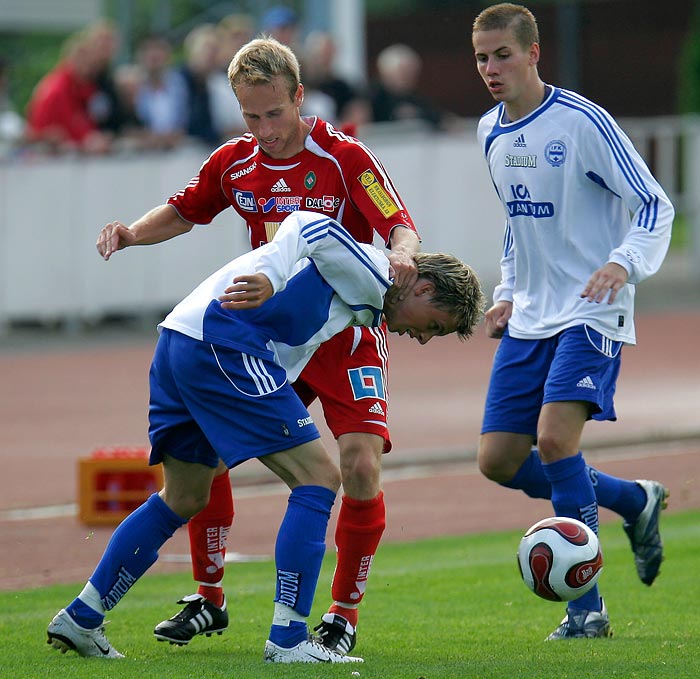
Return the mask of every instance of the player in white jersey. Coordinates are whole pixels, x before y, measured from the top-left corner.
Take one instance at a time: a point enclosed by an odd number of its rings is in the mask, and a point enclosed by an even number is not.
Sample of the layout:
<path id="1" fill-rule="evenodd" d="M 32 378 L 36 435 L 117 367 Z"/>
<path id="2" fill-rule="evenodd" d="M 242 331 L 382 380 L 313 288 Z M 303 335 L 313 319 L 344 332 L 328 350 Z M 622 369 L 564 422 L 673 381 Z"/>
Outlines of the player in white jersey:
<path id="1" fill-rule="evenodd" d="M 494 303 L 485 316 L 487 335 L 501 340 L 494 359 L 478 453 L 480 469 L 490 479 L 534 497 L 551 498 L 555 514 L 577 518 L 597 531 L 599 504 L 621 514 L 634 553 L 638 576 L 650 586 L 658 573 L 663 554 L 657 519 L 669 493 L 660 482 L 620 480 L 587 466 L 578 446 L 587 419 L 616 420 L 613 400 L 623 344 L 634 344 L 634 285 L 658 271 L 669 245 L 674 211 L 669 200 L 625 134 L 605 110 L 576 93 L 545 84 L 538 75 L 540 48 L 536 20 L 528 8 L 503 2 L 485 9 L 474 21 L 472 36 L 478 71 L 498 104 L 479 121 L 478 136 L 497 192 L 507 214 L 501 280 L 494 293 Z M 566 617 L 548 639 L 610 636 L 609 617 L 596 587 L 583 597 L 568 604 Z"/>
<path id="2" fill-rule="evenodd" d="M 412 255 L 419 250 L 420 240 L 410 215 L 383 165 L 362 142 L 346 135 L 319 119 L 300 116 L 304 93 L 298 61 L 291 50 L 270 37 L 248 42 L 234 55 L 228 76 L 250 133 L 229 141 L 214 151 L 188 185 L 128 227 L 118 221 L 105 225 L 97 241 L 98 251 L 107 259 L 117 250 L 134 245 L 157 243 L 190 231 L 195 224 L 209 224 L 218 213 L 232 207 L 245 221 L 253 249 L 271 240 L 284 216 L 298 209 L 314 211 L 337 219 L 359 242 L 372 243 L 376 233 L 388 247 L 397 295 L 413 285 L 417 274 Z M 347 652 L 356 644 L 359 609 L 366 593 L 372 563 L 385 528 L 386 511 L 381 482 L 382 456 L 392 448 L 388 422 L 388 346 L 384 327 L 371 328 L 349 327 L 316 352 L 294 385 L 306 406 L 318 398 L 328 427 L 338 444 L 343 491 L 335 531 L 336 563 L 331 586 L 332 602 L 316 629 L 325 646 Z M 212 484 L 209 505 L 188 524 L 196 592 L 179 600 L 186 607 L 154 627 L 156 639 L 185 645 L 198 635 L 220 634 L 228 625 L 229 618 L 223 584 L 227 538 L 235 513 L 228 471 L 222 463 Z M 210 621 L 205 627 L 196 622 L 204 615 Z"/>
<path id="3" fill-rule="evenodd" d="M 230 468 L 256 457 L 290 486 L 291 494 L 275 547 L 276 589 L 274 615 L 263 658 L 269 662 L 357 662 L 362 660 L 330 649 L 310 637 L 307 622 L 325 550 L 326 527 L 341 479 L 340 473 L 323 446 L 312 418 L 291 385 L 318 346 L 350 325 L 376 327 L 385 321 L 389 331 L 406 334 L 424 344 L 434 337 L 454 333 L 466 340 L 480 318 L 483 300 L 478 280 L 471 268 L 450 255 L 420 253 L 414 256 L 419 277 L 403 299 L 387 294 L 393 283 L 389 258 L 371 245 L 358 243 L 338 222 L 317 213 L 298 211 L 283 221 L 274 241 L 231 262 L 205 280 L 164 319 L 150 372 L 149 436 L 152 447 L 150 464 L 163 463 L 165 485 L 117 527 L 98 565 L 78 597 L 56 615 L 48 627 L 48 643 L 62 651 L 73 650 L 83 657 L 122 658 L 103 634 L 104 617 L 158 558 L 158 550 L 173 533 L 207 504 L 212 480 L 220 459 Z"/>

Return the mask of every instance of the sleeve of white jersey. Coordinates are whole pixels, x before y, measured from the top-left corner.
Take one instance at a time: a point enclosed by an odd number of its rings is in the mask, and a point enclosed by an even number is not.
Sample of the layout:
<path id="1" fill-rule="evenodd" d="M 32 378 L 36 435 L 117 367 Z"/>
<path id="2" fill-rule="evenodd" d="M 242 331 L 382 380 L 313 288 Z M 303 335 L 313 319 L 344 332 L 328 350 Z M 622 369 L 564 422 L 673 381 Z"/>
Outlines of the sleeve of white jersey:
<path id="1" fill-rule="evenodd" d="M 640 282 L 657 272 L 663 261 L 670 243 L 674 209 L 672 203 L 626 135 L 609 115 L 605 117 L 600 133 L 593 137 L 598 141 L 587 148 L 598 156 L 596 160 L 604 170 L 603 178 L 607 186 L 624 200 L 631 216 L 629 228 L 622 242 L 610 252 L 608 260 L 624 267 L 628 272 L 628 281 L 633 284 Z"/>
<path id="2" fill-rule="evenodd" d="M 345 303 L 352 307 L 372 309 L 375 315 L 381 313 L 384 296 L 392 283 L 389 277 L 389 263 L 385 255 L 372 246 L 358 243 L 338 222 L 321 214 L 297 210 L 284 220 L 271 242 L 260 248 L 255 270 L 266 275 L 270 281 L 275 293 L 282 291 L 291 277 L 298 269 L 298 263 L 306 258 L 311 259 L 323 277 Z"/>
<path id="3" fill-rule="evenodd" d="M 515 270 L 514 251 L 512 234 L 510 224 L 506 222 L 504 238 L 503 253 L 500 261 L 501 275 L 501 280 L 494 290 L 493 299 L 494 303 L 502 301 L 513 302 L 513 292 L 515 281 Z"/>

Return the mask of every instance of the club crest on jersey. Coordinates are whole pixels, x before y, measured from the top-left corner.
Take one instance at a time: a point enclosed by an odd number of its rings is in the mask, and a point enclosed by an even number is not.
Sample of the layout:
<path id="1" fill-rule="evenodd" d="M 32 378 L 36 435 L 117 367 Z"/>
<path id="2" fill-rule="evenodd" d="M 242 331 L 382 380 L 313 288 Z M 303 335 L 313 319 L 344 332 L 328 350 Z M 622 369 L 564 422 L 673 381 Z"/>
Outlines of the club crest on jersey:
<path id="1" fill-rule="evenodd" d="M 233 196 L 237 206 L 242 210 L 248 212 L 257 212 L 255 197 L 252 191 L 244 191 L 236 189 L 233 189 Z"/>
<path id="2" fill-rule="evenodd" d="M 567 149 L 565 143 L 559 140 L 552 140 L 546 145 L 544 155 L 545 153 L 545 159 L 554 167 L 559 167 L 564 164 L 567 153 Z"/>
<path id="3" fill-rule="evenodd" d="M 309 171 L 304 179 L 304 184 L 307 189 L 310 190 L 315 186 L 316 182 L 316 176 L 313 171 Z"/>
<path id="4" fill-rule="evenodd" d="M 366 398 L 386 400 L 385 395 L 383 372 L 379 367 L 373 366 L 364 366 L 364 367 L 347 370 L 354 398 L 354 400 L 360 400 Z"/>
<path id="5" fill-rule="evenodd" d="M 399 211 L 398 207 L 375 176 L 371 169 L 366 169 L 358 178 L 358 179 L 372 201 L 385 217 L 389 217 Z"/>

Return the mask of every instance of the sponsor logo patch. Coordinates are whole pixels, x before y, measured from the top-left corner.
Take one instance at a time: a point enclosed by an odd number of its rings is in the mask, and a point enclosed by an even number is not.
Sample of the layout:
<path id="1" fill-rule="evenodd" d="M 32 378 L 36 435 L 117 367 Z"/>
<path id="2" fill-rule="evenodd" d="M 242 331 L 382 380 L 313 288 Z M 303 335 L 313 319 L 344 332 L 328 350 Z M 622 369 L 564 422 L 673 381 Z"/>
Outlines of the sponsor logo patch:
<path id="1" fill-rule="evenodd" d="M 242 177 L 247 175 L 256 169 L 257 163 L 253 161 L 253 164 L 240 170 L 233 172 L 230 176 L 230 181 L 234 181 Z"/>
<path id="2" fill-rule="evenodd" d="M 533 154 L 523 155 L 517 155 L 505 154 L 505 167 L 512 167 L 535 168 L 537 167 L 537 155 Z"/>
<path id="3" fill-rule="evenodd" d="M 291 188 L 287 184 L 284 179 L 285 178 L 281 178 L 271 187 L 270 191 L 274 193 L 287 192 L 291 192 Z"/>
<path id="4" fill-rule="evenodd" d="M 236 205 L 242 210 L 248 212 L 257 212 L 255 197 L 252 191 L 244 191 L 236 189 L 233 189 L 233 195 Z"/>
<path id="5" fill-rule="evenodd" d="M 367 168 L 358 178 L 358 179 L 372 201 L 385 217 L 389 217 L 399 211 L 399 208 L 383 187 L 371 170 Z"/>
<path id="6" fill-rule="evenodd" d="M 325 195 L 322 197 L 306 197 L 305 202 L 305 208 L 315 211 L 333 212 L 340 206 L 340 199 L 331 195 Z"/>
<path id="7" fill-rule="evenodd" d="M 274 209 L 279 213 L 290 213 L 301 209 L 301 196 L 274 196 L 269 198 L 258 198 L 258 204 L 265 215 Z"/>
<path id="8" fill-rule="evenodd" d="M 378 367 L 374 366 L 365 366 L 360 368 L 356 368 L 348 370 L 348 374 L 351 386 L 353 392 L 354 400 L 359 400 L 365 398 L 380 399 L 386 401 L 382 370 Z"/>

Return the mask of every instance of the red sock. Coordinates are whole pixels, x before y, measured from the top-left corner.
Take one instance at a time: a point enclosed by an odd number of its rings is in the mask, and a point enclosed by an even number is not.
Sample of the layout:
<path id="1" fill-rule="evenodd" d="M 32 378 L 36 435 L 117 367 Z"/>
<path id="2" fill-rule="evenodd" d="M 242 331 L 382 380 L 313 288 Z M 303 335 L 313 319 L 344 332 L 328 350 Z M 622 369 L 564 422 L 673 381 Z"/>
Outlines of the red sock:
<path id="1" fill-rule="evenodd" d="M 343 496 L 336 529 L 335 540 L 337 551 L 337 563 L 332 585 L 332 595 L 334 603 L 329 610 L 344 616 L 352 625 L 357 626 L 358 614 L 357 608 L 364 595 L 371 565 L 385 527 L 385 508 L 383 492 L 381 491 L 374 499 L 366 501 L 355 500 L 347 496 Z"/>
<path id="2" fill-rule="evenodd" d="M 226 550 L 226 541 L 234 516 L 234 506 L 229 474 L 225 473 L 214 477 L 212 483 L 209 504 L 189 521 L 188 527 L 194 579 L 199 583 L 198 593 L 205 597 L 215 605 L 221 607 L 224 600 L 224 593 L 222 583 Z"/>

